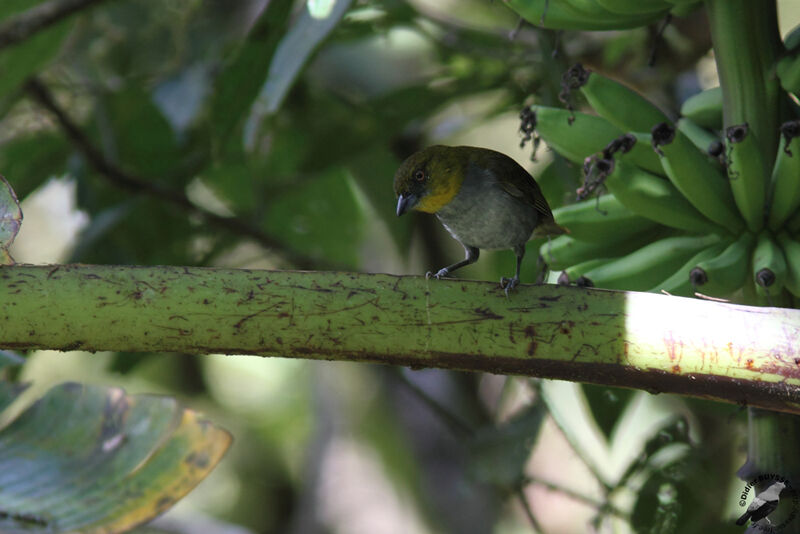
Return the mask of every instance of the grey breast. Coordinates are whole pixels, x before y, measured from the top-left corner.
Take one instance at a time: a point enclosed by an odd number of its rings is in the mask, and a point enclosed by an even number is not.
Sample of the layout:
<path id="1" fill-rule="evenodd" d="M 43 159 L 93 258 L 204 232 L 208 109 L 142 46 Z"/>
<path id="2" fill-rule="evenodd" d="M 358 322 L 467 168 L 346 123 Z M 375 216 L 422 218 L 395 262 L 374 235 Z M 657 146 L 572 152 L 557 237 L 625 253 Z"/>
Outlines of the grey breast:
<path id="1" fill-rule="evenodd" d="M 537 222 L 537 214 L 534 208 L 513 197 L 500 188 L 493 177 L 483 169 L 471 168 L 466 174 L 462 187 L 450 203 L 440 209 L 436 214 L 451 235 L 463 244 L 483 249 L 497 249 L 510 248 L 528 241 Z"/>

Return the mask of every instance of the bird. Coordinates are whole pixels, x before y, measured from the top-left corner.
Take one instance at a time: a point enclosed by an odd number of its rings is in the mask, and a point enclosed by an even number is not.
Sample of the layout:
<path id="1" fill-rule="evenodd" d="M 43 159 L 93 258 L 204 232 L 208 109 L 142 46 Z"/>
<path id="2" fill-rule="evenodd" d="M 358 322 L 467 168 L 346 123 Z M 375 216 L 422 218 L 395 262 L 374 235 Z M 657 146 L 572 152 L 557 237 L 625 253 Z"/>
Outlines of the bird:
<path id="1" fill-rule="evenodd" d="M 766 517 L 776 509 L 779 503 L 780 494 L 787 484 L 780 481 L 775 481 L 763 491 L 757 494 L 743 515 L 738 518 L 736 522 L 737 525 L 743 525 L 750 519 L 754 523 Z"/>
<path id="2" fill-rule="evenodd" d="M 440 269 L 434 274 L 428 272 L 425 277 L 444 278 L 457 270 L 478 260 L 481 249 L 512 249 L 516 256 L 516 271 L 512 278 L 502 277 L 500 283 L 506 294 L 519 283 L 521 266 L 525 251 L 525 244 L 529 239 L 564 234 L 567 230 L 556 224 L 551 210 L 535 179 L 512 158 L 495 150 L 470 146 L 455 146 L 433 145 L 410 155 L 400 166 L 394 175 L 394 191 L 397 197 L 396 214 L 400 216 L 412 210 L 435 214 L 444 227 L 465 249 L 465 259 Z"/>

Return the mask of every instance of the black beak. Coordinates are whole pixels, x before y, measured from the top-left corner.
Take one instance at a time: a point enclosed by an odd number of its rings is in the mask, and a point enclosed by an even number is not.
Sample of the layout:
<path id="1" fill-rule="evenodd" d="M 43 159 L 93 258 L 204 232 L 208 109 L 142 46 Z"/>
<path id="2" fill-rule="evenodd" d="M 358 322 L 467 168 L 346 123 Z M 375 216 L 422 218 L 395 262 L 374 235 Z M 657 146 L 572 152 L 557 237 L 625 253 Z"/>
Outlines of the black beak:
<path id="1" fill-rule="evenodd" d="M 413 194 L 401 194 L 398 199 L 397 208 L 396 212 L 398 217 L 402 215 L 414 207 L 418 202 L 418 197 Z"/>

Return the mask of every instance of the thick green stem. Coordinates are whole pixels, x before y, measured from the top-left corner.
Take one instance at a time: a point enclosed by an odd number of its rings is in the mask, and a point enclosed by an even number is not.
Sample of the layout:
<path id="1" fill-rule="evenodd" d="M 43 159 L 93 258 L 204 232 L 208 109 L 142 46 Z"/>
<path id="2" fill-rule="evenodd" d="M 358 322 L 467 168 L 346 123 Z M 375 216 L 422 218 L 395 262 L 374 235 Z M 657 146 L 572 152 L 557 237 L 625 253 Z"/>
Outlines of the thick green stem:
<path id="1" fill-rule="evenodd" d="M 773 70 L 774 62 L 782 47 L 777 20 L 776 0 L 706 0 L 715 58 L 723 94 L 725 128 L 747 122 L 760 144 L 767 169 L 771 169 L 777 152 L 781 101 L 781 88 Z M 765 169 L 765 181 L 770 177 Z"/>
<path id="2" fill-rule="evenodd" d="M 772 68 L 782 46 L 778 29 L 776 0 L 706 0 L 716 62 L 724 98 L 724 123 L 726 127 L 747 122 L 759 143 L 764 162 L 763 178 L 767 187 L 777 151 L 779 126 L 783 102 L 781 88 Z M 800 418 L 791 415 L 751 409 L 749 413 L 747 463 L 739 470 L 739 476 L 746 480 L 760 480 L 755 486 L 761 491 L 772 482 L 769 477 L 779 476 L 787 478 L 795 492 L 800 488 L 800 455 L 797 450 L 800 439 Z M 770 521 L 788 521 L 775 531 L 790 533 L 800 532 L 800 519 L 792 518 L 797 512 L 795 501 L 770 515 Z M 788 502 L 792 497 L 780 499 Z"/>
<path id="3" fill-rule="evenodd" d="M 690 395 L 800 414 L 800 310 L 749 307 L 646 293 L 607 291 L 547 285 L 519 287 L 508 299 L 496 283 L 348 273 L 227 270 L 175 267 L 67 266 L 0 266 L 0 349 L 30 349 L 138 351 L 245 354 L 384 363 L 416 367 L 435 367 L 554 378 Z"/>

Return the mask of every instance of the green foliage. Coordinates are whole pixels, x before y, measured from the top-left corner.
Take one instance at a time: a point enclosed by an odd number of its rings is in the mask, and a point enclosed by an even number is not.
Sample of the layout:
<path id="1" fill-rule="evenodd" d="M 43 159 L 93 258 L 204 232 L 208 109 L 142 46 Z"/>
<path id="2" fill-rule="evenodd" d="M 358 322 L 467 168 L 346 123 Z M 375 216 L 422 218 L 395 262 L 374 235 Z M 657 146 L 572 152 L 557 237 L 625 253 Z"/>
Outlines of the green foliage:
<path id="1" fill-rule="evenodd" d="M 120 389 L 66 383 L 53 389 L 0 429 L 0 447 L 3 484 L 0 493 L 0 529 L 5 532 L 119 531 L 149 520 L 184 495 L 214 467 L 230 444 L 231 436 L 192 411 L 181 408 L 173 399 L 150 396 L 128 396 Z M 6 407 L 25 388 L 2 381 L 0 385 L 0 407 Z"/>
<path id="2" fill-rule="evenodd" d="M 709 52 L 707 36 L 688 30 L 707 24 L 694 2 L 631 1 L 635 14 L 610 10 L 627 2 L 582 0 L 320 2 L 195 0 L 117 0 L 67 18 L 0 52 L 0 170 L 21 200 L 33 200 L 53 176 L 65 176 L 77 184 L 77 205 L 89 222 L 71 241 L 68 261 L 111 264 L 223 265 L 235 267 L 328 267 L 420 274 L 461 254 L 447 234 L 419 217 L 395 218 L 391 178 L 401 159 L 426 144 L 470 142 L 498 148 L 524 162 L 513 118 L 526 103 L 555 108 L 564 67 L 579 60 L 635 87 L 666 110 L 678 111 L 686 83 L 697 83 L 696 60 Z M 323 488 L 331 449 L 353 439 L 375 453 L 376 470 L 400 496 L 399 511 L 431 529 L 521 531 L 526 521 L 496 501 L 542 483 L 561 497 L 577 491 L 602 531 L 721 532 L 730 527 L 724 508 L 740 422 L 730 410 L 679 402 L 646 404 L 633 391 L 585 385 L 569 393 L 525 388 L 506 398 L 477 381 L 439 372 L 417 376 L 442 406 L 455 406 L 471 423 L 463 436 L 442 425 L 430 403 L 399 396 L 393 384 L 372 367 L 350 374 L 318 365 L 277 362 L 266 374 L 198 360 L 191 365 L 169 360 L 173 356 L 119 354 L 109 374 L 109 357 L 97 355 L 65 373 L 85 381 L 92 365 L 104 367 L 99 379 L 168 391 L 205 406 L 236 431 L 239 446 L 216 487 L 229 501 L 196 507 L 256 531 L 300 531 L 313 516 L 319 530 L 347 532 Z M 574 202 L 583 160 L 622 133 L 614 120 L 593 116 L 584 95 L 574 95 L 575 115 L 608 138 L 566 127 L 567 110 L 554 112 L 552 126 L 566 134 L 537 153 L 541 161 L 529 165 L 553 208 Z M 23 87 L 32 74 L 49 87 L 64 112 L 108 165 L 104 169 Z M 0 372 L 44 380 L 50 376 L 39 354 L 20 356 L 0 353 Z M 689 415 L 689 430 L 712 426 L 725 447 L 719 464 L 703 449 L 714 437 L 693 442 L 664 413 Z M 461 276 L 495 279 L 511 271 L 511 253 L 487 253 Z M 667 13 L 686 18 L 657 39 L 655 68 L 646 70 L 652 33 L 644 25 L 661 22 Z M 19 219 L 0 197 L 0 256 L 15 234 Z M 568 453 L 590 473 L 563 472 L 540 477 L 543 464 L 560 464 Z M 325 372 L 354 398 L 343 408 L 323 393 Z M 27 0 L 0 0 L 0 23 L 40 3 Z M 529 242 L 524 280 L 536 278 L 535 254 L 558 243 Z M 636 248 L 655 239 L 652 224 L 629 228 Z M 634 30 L 607 34 L 573 31 L 557 34 L 530 25 L 557 28 Z M 140 421 L 157 420 L 167 400 L 151 400 Z M 723 121 L 718 106 L 704 111 L 702 124 L 716 129 Z M 0 381 L 0 407 L 12 401 L 18 389 Z M 331 492 L 343 498 L 347 488 L 377 481 L 351 478 Z M 716 505 L 709 508 L 704 478 L 715 482 Z M 70 442 L 80 454 L 93 443 L 86 434 Z M 88 388 L 86 403 L 99 402 L 107 392 Z M 784 85 L 792 82 L 790 61 L 777 74 Z M 545 496 L 535 515 L 545 517 L 552 502 Z M 505 121 L 502 136 L 486 127 L 494 120 Z M 636 137 L 655 165 L 643 129 Z M 635 438 L 626 442 L 619 434 L 639 424 Z M 551 422 L 567 437 L 567 445 L 553 437 Z M 514 30 L 519 15 L 505 6 L 512 5 L 528 22 Z M 134 181 L 113 179 L 108 166 Z M 545 455 L 549 461 L 530 464 L 531 455 Z M 791 107 L 782 104 L 780 117 L 789 118 Z M 585 528 L 580 517 L 569 528 Z M 240 224 L 233 231 L 221 218 Z M 614 464 L 614 477 L 602 470 Z"/>

